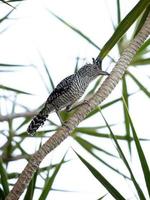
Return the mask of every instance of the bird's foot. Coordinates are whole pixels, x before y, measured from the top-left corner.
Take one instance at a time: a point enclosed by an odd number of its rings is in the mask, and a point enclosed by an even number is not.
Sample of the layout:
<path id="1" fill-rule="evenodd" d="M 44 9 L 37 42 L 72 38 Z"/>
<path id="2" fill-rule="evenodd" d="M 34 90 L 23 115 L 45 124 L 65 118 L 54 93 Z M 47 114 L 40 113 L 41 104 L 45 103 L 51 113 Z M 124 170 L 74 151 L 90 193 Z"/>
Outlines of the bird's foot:
<path id="1" fill-rule="evenodd" d="M 81 106 L 81 105 L 88 104 L 90 106 L 89 102 L 87 101 L 89 100 L 84 100 L 84 101 L 80 103 L 73 107 L 69 106 L 66 107 L 66 111 L 69 112 Z"/>

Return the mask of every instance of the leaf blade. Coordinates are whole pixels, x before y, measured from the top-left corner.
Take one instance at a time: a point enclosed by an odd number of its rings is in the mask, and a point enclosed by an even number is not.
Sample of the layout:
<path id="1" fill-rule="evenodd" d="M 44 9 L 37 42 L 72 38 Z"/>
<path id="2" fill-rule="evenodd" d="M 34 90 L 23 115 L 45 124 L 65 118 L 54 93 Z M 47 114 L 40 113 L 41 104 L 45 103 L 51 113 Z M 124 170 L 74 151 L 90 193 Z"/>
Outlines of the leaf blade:
<path id="1" fill-rule="evenodd" d="M 1 182 L 4 192 L 5 197 L 8 195 L 9 191 L 9 185 L 7 180 L 8 180 L 7 174 L 5 169 L 4 169 L 2 160 L 0 157 L 0 168 Z"/>
<path id="2" fill-rule="evenodd" d="M 105 44 L 101 50 L 101 51 L 98 56 L 98 58 L 99 56 L 102 60 L 114 46 L 121 38 L 130 27 L 136 20 L 143 11 L 149 4 L 149 0 L 142 0 L 144 1 L 139 1 L 135 6 L 121 22 L 117 28 L 116 30 L 111 37 Z"/>
<path id="3" fill-rule="evenodd" d="M 74 150 L 74 151 L 78 157 L 89 170 L 98 181 L 104 186 L 115 199 L 124 200 L 126 199 L 113 187 L 114 186 L 109 183 L 111 182 L 108 182 L 106 178 L 88 162 L 82 157 Z"/>
<path id="4" fill-rule="evenodd" d="M 135 143 L 139 158 L 143 172 L 143 173 L 145 180 L 147 188 L 149 195 L 150 198 L 150 172 L 147 161 L 146 160 L 143 150 L 140 143 L 135 129 L 130 115 L 125 101 L 123 97 L 123 101 L 127 112 L 131 127 Z"/>

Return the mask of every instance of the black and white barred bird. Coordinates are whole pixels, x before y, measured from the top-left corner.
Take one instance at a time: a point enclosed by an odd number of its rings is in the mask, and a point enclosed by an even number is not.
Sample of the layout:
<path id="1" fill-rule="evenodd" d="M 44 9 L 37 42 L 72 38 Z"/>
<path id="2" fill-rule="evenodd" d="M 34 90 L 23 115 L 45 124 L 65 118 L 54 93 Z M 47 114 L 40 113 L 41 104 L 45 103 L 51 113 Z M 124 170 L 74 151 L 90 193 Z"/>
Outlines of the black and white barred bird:
<path id="1" fill-rule="evenodd" d="M 72 106 L 84 93 L 90 82 L 100 75 L 109 75 L 109 74 L 101 69 L 101 61 L 98 59 L 93 59 L 93 64 L 87 64 L 82 67 L 75 73 L 67 77 L 60 82 L 49 96 L 45 104 L 43 109 L 33 118 L 27 130 L 29 134 L 33 135 L 40 126 L 43 125 L 50 112 L 54 111 L 58 112 L 64 108 L 68 110 L 72 107 Z"/>

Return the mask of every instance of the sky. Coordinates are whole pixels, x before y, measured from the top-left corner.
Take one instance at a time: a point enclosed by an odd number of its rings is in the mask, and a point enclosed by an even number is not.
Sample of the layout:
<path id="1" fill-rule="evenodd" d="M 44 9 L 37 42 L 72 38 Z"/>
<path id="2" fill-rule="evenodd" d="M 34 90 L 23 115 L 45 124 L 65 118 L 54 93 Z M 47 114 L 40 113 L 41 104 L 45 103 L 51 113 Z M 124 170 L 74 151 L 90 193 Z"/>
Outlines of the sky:
<path id="1" fill-rule="evenodd" d="M 34 94 L 29 96 L 18 96 L 17 102 L 26 106 L 31 110 L 35 109 L 45 101 L 52 88 L 49 84 L 49 81 L 44 68 L 42 60 L 44 60 L 50 72 L 55 86 L 64 78 L 74 72 L 77 57 L 80 57 L 79 68 L 87 62 L 91 62 L 92 57 L 97 57 L 99 51 L 85 40 L 62 23 L 52 15 L 49 11 L 53 12 L 61 17 L 69 23 L 83 32 L 97 44 L 101 48 L 112 34 L 114 30 L 112 22 L 116 25 L 116 1 L 104 0 L 85 1 L 53 0 L 29 0 L 19 4 L 17 8 L 10 17 L 10 19 L 3 23 L 0 28 L 0 63 L 10 63 L 27 65 L 23 69 L 18 69 L 14 72 L 4 73 L 0 73 L 0 84 L 19 89 Z M 105 176 L 110 178 L 119 190 L 125 195 L 128 190 L 129 198 L 135 199 L 132 190 L 132 185 L 121 177 L 113 173 L 86 153 L 72 138 L 69 138 L 45 158 L 41 165 L 58 162 L 65 152 L 69 149 L 66 159 L 72 159 L 72 161 L 65 164 L 60 171 L 58 176 L 54 184 L 54 188 L 58 188 L 64 190 L 73 190 L 69 193 L 65 192 L 58 192 L 52 191 L 49 196 L 53 200 L 61 199 L 96 200 L 107 192 L 89 172 L 77 158 L 72 149 L 73 148 L 84 154 L 87 159 L 91 159 L 102 171 Z M 140 137 L 149 137 L 149 99 L 139 92 L 138 94 L 130 98 L 131 110 L 132 116 Z M 118 111 L 122 109 L 121 104 L 111 108 L 111 115 L 109 110 L 104 111 L 105 116 L 108 121 L 112 123 L 121 122 L 124 114 Z M 150 71 L 146 68 L 138 68 L 140 69 L 131 68 L 130 70 L 136 74 L 139 79 L 143 81 L 145 85 L 149 85 L 149 80 L 147 75 Z M 24 141 L 24 146 L 30 154 L 34 153 L 41 141 L 40 139 L 30 138 Z M 121 0 L 122 18 L 133 8 L 137 1 L 135 0 L 130 1 Z M 21 161 L 21 164 L 16 162 L 9 166 L 8 170 L 12 170 L 12 166 L 18 171 L 22 171 L 27 161 Z M 103 69 L 110 72 L 114 65 L 109 58 L 105 58 L 103 65 Z M 121 94 L 121 82 L 105 102 L 115 98 Z M 3 115 L 10 111 L 11 104 L 6 106 L 5 102 L 1 102 L 1 111 Z M 100 144 L 102 148 L 114 148 L 113 142 L 104 139 L 102 144 Z M 11 9 L 6 5 L 0 6 L 0 17 Z M 109 53 L 117 62 L 119 55 L 116 47 Z M 115 166 L 118 161 L 118 168 L 126 171 L 120 160 L 116 161 L 112 159 L 111 163 Z M 131 92 L 139 90 L 129 78 L 130 88 Z M 133 146 L 133 154 L 132 163 L 138 163 L 134 145 Z M 91 121 L 81 123 L 82 126 L 89 123 L 100 124 L 96 120 L 97 116 Z M 150 158 L 147 144 L 145 144 L 145 151 L 147 158 Z M 49 115 L 59 124 L 60 122 L 55 114 Z M 15 112 L 24 112 L 23 108 L 18 106 Z M 120 142 L 124 151 L 127 151 L 126 144 Z M 113 199 L 108 193 L 104 200 L 109 200 Z M 141 177 L 141 173 L 137 166 L 136 174 Z M 116 132 L 120 133 L 121 127 L 117 126 Z M 30 139 L 32 146 L 28 149 L 27 147 Z M 39 192 L 37 189 L 35 199 L 38 198 Z M 118 109 L 117 116 L 112 114 L 116 113 L 116 109 Z M 43 79 L 48 87 L 43 84 Z M 42 183 L 40 176 L 38 181 Z M 100 142 L 93 139 L 93 142 Z M 141 178 L 141 185 L 144 180 Z M 102 123 L 100 114 L 99 118 Z M 45 137 L 42 142 L 46 141 Z M 94 84 L 93 82 L 90 87 Z"/>

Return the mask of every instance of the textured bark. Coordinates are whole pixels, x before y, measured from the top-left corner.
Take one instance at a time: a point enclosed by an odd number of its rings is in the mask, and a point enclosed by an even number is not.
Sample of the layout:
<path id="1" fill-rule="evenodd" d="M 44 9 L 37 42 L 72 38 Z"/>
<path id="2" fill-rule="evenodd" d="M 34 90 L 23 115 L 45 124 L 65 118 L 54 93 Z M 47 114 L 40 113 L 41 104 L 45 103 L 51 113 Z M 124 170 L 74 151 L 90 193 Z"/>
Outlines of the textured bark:
<path id="1" fill-rule="evenodd" d="M 67 122 L 66 124 L 67 125 L 62 127 L 51 137 L 49 139 L 31 158 L 29 162 L 23 171 L 18 180 L 14 186 L 12 190 L 8 195 L 6 199 L 7 200 L 14 200 L 19 199 L 20 196 L 23 192 L 29 183 L 34 173 L 37 169 L 39 165 L 46 155 L 59 145 L 59 144 L 67 138 L 78 124 L 85 118 L 87 114 L 91 111 L 104 100 L 106 99 L 116 86 L 119 81 L 122 77 L 129 64 L 139 48 L 143 43 L 150 33 L 150 14 L 149 14 L 142 28 L 133 40 L 133 41 L 130 42 L 129 46 L 125 49 L 113 70 L 112 71 L 109 77 L 107 77 L 95 95 L 88 101 L 88 105 L 86 104 L 82 105 L 73 115 Z"/>

